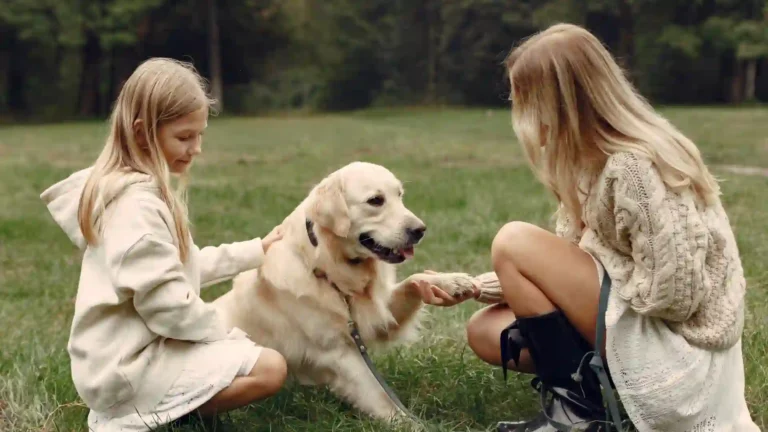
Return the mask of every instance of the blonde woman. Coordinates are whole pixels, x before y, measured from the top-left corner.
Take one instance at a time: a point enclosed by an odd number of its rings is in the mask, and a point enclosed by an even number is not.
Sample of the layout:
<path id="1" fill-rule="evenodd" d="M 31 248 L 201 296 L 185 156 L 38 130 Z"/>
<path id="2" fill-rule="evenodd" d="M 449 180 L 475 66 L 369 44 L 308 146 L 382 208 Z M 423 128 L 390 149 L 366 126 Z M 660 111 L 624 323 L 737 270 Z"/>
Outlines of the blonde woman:
<path id="1" fill-rule="evenodd" d="M 211 102 L 205 93 L 202 79 L 190 65 L 169 59 L 155 58 L 142 63 L 125 83 L 116 101 L 106 145 L 94 165 L 50 187 L 41 195 L 54 219 L 84 254 L 68 348 L 73 382 L 82 399 L 90 409 L 88 423 L 89 431 L 150 430 L 194 412 L 206 416 L 233 409 L 270 396 L 282 387 L 287 373 L 285 359 L 275 351 L 254 345 L 238 328 L 229 333 L 217 311 L 199 297 L 201 288 L 232 278 L 239 272 L 259 267 L 268 248 L 283 236 L 278 227 L 265 237 L 200 249 L 192 242 L 183 191 L 172 191 L 171 177 L 184 178 L 200 150 Z"/>
<path id="2" fill-rule="evenodd" d="M 706 167 L 696 146 L 658 113 L 636 92 L 609 53 L 591 33 L 577 26 L 560 23 L 533 36 L 512 51 L 505 62 L 511 87 L 512 125 L 534 171 L 559 202 L 556 234 L 523 222 L 510 222 L 499 231 L 492 244 L 493 273 L 483 275 L 484 289 L 478 300 L 496 304 L 475 313 L 467 327 L 469 344 L 482 360 L 536 375 L 533 384 L 547 397 L 543 412 L 534 420 L 499 423 L 499 431 L 553 431 L 555 424 L 608 431 L 605 406 L 596 373 L 587 366 L 595 344 L 598 305 L 603 277 L 608 277 L 605 345 L 598 347 L 606 359 L 611 378 L 631 422 L 638 431 L 758 431 L 745 403 L 741 337 L 744 319 L 745 280 L 734 235 L 720 200 L 718 184 Z M 501 287 L 496 302 L 489 296 L 494 285 Z"/>

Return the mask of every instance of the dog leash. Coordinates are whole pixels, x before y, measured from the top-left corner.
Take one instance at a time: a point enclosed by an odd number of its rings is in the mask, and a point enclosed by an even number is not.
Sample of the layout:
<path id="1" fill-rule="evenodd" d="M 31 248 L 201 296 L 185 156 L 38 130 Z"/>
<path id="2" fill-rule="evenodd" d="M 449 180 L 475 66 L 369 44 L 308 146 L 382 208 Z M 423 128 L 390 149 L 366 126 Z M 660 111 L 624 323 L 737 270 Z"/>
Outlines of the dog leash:
<path id="1" fill-rule="evenodd" d="M 413 420 L 419 419 L 409 411 L 403 404 L 392 389 L 388 385 L 385 380 L 377 370 L 368 353 L 368 350 L 356 324 L 352 316 L 352 309 L 350 297 L 342 292 L 335 283 L 329 280 L 324 272 L 320 269 L 316 269 L 312 272 L 317 278 L 326 280 L 339 294 L 346 305 L 349 315 L 347 320 L 347 324 L 349 335 L 369 370 L 373 375 L 387 395 L 402 412 Z"/>
<path id="2" fill-rule="evenodd" d="M 350 296 L 343 293 L 335 283 L 328 278 L 326 273 L 320 269 L 316 268 L 313 271 L 313 275 L 319 279 L 324 279 L 338 292 L 347 307 L 348 313 L 347 325 L 350 337 L 369 370 L 378 382 L 387 395 L 398 408 L 399 410 L 413 421 L 420 422 L 420 420 L 407 409 L 391 388 L 386 381 L 377 370 L 368 353 L 368 350 L 356 324 L 353 318 L 351 301 Z M 318 241 L 316 236 L 312 229 L 313 225 L 312 221 L 308 220 L 306 222 L 307 233 L 310 241 L 314 248 L 318 246 Z"/>

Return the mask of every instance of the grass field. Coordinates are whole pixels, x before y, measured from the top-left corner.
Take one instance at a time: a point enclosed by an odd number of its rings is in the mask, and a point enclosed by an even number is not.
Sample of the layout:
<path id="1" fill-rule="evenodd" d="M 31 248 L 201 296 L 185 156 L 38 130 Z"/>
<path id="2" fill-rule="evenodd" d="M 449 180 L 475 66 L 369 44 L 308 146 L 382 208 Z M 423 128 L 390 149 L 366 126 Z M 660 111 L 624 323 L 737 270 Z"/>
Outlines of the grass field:
<path id="1" fill-rule="evenodd" d="M 363 160 L 384 164 L 406 183 L 406 203 L 429 225 L 429 233 L 413 260 L 402 267 L 401 276 L 426 268 L 477 273 L 489 270 L 489 245 L 496 231 L 507 221 L 517 219 L 547 225 L 553 204 L 524 164 L 505 111 L 463 110 L 429 111 L 380 111 L 301 118 L 212 118 L 203 153 L 193 172 L 191 210 L 197 244 L 212 244 L 262 236 L 292 210 L 316 181 L 349 161 Z M 102 122 L 0 128 L 0 430 L 84 431 L 87 410 L 80 404 L 70 378 L 66 345 L 79 273 L 80 254 L 53 222 L 38 197 L 46 187 L 92 162 L 101 146 L 106 127 Z M 724 201 L 736 231 L 749 284 L 747 323 L 744 338 L 748 402 L 759 427 L 768 428 L 768 176 L 768 109 L 669 108 L 663 112 L 699 143 L 707 160 L 724 180 Z M 474 358 L 466 343 L 463 324 L 480 305 L 469 302 L 452 309 L 432 308 L 419 344 L 375 356 L 374 361 L 404 402 L 426 422 L 441 431 L 488 430 L 496 421 L 532 415 L 538 408 L 527 377 L 512 377 L 504 384 L 500 369 L 489 367 Z M 224 421 L 235 431 L 384 431 L 388 427 L 360 416 L 323 390 L 289 385 L 272 399 L 235 412 Z M 210 300 L 229 288 L 225 283 L 203 293 Z"/>

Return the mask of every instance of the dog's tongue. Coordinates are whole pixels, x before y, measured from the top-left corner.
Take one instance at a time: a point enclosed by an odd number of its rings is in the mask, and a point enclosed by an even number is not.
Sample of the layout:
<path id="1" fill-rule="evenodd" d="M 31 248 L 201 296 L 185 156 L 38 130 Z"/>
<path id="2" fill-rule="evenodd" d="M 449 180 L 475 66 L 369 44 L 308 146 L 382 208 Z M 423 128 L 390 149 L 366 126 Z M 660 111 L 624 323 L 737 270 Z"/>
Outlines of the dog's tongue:
<path id="1" fill-rule="evenodd" d="M 403 254 L 406 258 L 411 258 L 413 257 L 415 252 L 413 247 L 408 247 L 402 250 Z"/>

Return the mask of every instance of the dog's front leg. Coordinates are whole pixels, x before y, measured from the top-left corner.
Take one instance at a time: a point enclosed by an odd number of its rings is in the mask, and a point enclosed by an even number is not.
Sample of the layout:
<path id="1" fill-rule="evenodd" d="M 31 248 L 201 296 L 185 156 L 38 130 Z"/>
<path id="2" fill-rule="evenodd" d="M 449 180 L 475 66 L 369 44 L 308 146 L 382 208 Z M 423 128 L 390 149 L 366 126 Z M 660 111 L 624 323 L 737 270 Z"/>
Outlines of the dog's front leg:
<path id="1" fill-rule="evenodd" d="M 346 346 L 341 358 L 335 364 L 333 375 L 328 386 L 332 392 L 358 409 L 373 417 L 389 422 L 404 416 L 404 415 L 386 393 L 366 364 L 359 352 L 351 344 Z"/>
<path id="2" fill-rule="evenodd" d="M 377 332 L 376 337 L 378 341 L 389 341 L 398 339 L 405 329 L 411 327 L 424 304 L 417 292 L 415 285 L 418 282 L 412 278 L 408 278 L 398 283 L 392 290 L 388 305 L 389 311 L 393 318 L 393 322 L 388 325 L 385 330 L 383 329 Z"/>
<path id="3" fill-rule="evenodd" d="M 418 273 L 412 275 L 400 282 L 392 289 L 388 307 L 394 321 L 384 330 L 377 333 L 377 340 L 384 341 L 397 340 L 408 329 L 412 328 L 416 317 L 424 304 L 417 291 L 416 286 L 419 282 L 425 282 L 434 285 L 452 295 L 459 295 L 467 293 L 477 286 L 476 280 L 466 273 Z"/>

